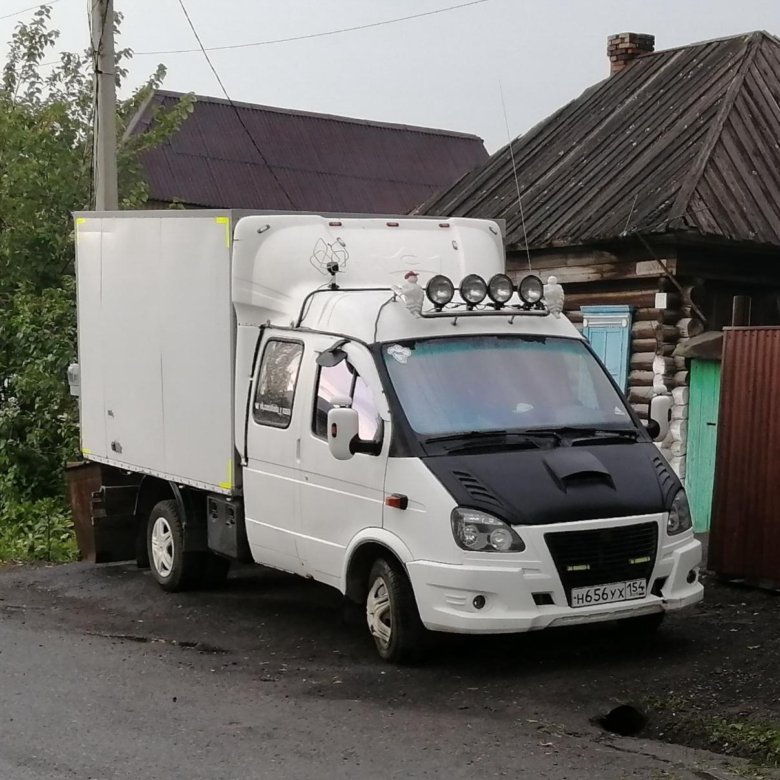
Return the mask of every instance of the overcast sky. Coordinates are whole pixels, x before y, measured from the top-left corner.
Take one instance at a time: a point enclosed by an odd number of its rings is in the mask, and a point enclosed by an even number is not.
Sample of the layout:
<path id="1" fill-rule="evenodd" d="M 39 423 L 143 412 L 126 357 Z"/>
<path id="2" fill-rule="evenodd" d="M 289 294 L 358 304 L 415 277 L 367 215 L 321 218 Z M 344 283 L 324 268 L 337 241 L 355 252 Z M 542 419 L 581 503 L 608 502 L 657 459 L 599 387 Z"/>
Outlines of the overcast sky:
<path id="1" fill-rule="evenodd" d="M 611 33 L 630 31 L 655 34 L 657 50 L 758 29 L 780 34 L 780 0 L 483 0 L 467 6 L 411 20 L 307 40 L 211 52 L 213 61 L 233 100 L 462 131 L 481 135 L 491 153 L 508 141 L 500 93 L 503 88 L 510 134 L 518 135 L 607 75 L 606 38 Z M 206 47 L 223 46 L 287 38 L 376 23 L 463 4 L 469 0 L 183 0 Z M 120 43 L 138 52 L 131 65 L 131 82 L 138 83 L 161 61 L 169 68 L 165 88 L 221 96 L 220 88 L 200 53 L 143 55 L 139 52 L 190 48 L 197 45 L 177 0 L 114 0 L 125 17 Z M 53 25 L 62 32 L 58 49 L 75 50 L 88 46 L 87 0 L 58 0 L 52 5 Z M 0 0 L 0 17 L 32 5 L 34 0 Z M 0 20 L 1 55 L 16 23 L 13 17 Z"/>

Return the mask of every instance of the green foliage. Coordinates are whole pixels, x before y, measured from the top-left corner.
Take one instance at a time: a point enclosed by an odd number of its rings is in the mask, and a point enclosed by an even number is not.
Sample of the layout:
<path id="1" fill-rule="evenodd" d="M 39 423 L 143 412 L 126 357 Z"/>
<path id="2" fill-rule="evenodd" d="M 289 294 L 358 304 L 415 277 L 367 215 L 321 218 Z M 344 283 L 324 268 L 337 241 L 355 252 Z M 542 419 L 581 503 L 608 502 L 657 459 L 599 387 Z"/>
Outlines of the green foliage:
<path id="1" fill-rule="evenodd" d="M 722 752 L 750 758 L 766 766 L 775 768 L 780 767 L 780 724 L 745 720 L 735 722 L 720 718 L 714 718 L 707 723 L 707 735 L 712 745 L 718 748 Z"/>
<path id="2" fill-rule="evenodd" d="M 65 504 L 59 498 L 48 498 L 35 501 L 11 504 L 4 515 L 4 522 L 0 524 L 0 560 L 71 561 L 76 559 L 77 552 L 70 513 Z"/>
<path id="3" fill-rule="evenodd" d="M 63 466 L 78 455 L 77 408 L 68 391 L 65 369 L 76 357 L 73 211 L 92 207 L 92 82 L 90 53 L 63 53 L 54 69 L 42 67 L 59 34 L 49 28 L 50 10 L 42 5 L 28 23 L 20 23 L 15 30 L 0 78 L 0 558 L 71 559 L 74 551 L 65 494 Z M 138 155 L 175 132 L 192 109 L 193 98 L 187 97 L 171 110 L 156 112 L 151 128 L 142 134 L 128 133 L 128 123 L 165 77 L 165 69 L 160 65 L 144 85 L 118 107 L 120 200 L 123 208 L 139 207 L 146 201 L 147 189 L 140 172 Z M 117 53 L 117 84 L 127 76 L 128 50 Z"/>
<path id="4" fill-rule="evenodd" d="M 651 713 L 657 735 L 669 741 L 701 747 L 724 754 L 749 759 L 763 767 L 780 768 L 780 724 L 756 717 L 741 716 L 737 719 L 728 719 L 702 708 L 700 702 L 680 696 L 650 697 L 643 702 Z M 685 733 L 685 741 L 679 740 L 680 733 Z"/>

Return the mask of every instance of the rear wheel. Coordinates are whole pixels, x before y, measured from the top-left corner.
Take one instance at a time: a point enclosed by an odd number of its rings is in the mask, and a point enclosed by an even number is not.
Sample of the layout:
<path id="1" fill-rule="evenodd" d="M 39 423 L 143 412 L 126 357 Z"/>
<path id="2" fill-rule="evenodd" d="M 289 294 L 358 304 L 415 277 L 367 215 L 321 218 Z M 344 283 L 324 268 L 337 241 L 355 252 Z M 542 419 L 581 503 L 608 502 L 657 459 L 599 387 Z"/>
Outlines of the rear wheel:
<path id="1" fill-rule="evenodd" d="M 381 557 L 374 563 L 369 576 L 369 585 L 366 600 L 366 616 L 368 627 L 380 657 L 392 663 L 411 663 L 421 660 L 425 653 L 426 631 L 420 619 L 410 581 L 399 565 L 390 563 Z"/>
<path id="2" fill-rule="evenodd" d="M 185 552 L 185 531 L 183 519 L 180 514 L 176 501 L 172 500 L 164 500 L 155 505 L 150 514 L 147 529 L 147 548 L 151 572 L 158 584 L 166 591 L 173 592 L 189 589 L 197 586 L 202 578 L 204 564 L 203 553 L 190 551 Z"/>

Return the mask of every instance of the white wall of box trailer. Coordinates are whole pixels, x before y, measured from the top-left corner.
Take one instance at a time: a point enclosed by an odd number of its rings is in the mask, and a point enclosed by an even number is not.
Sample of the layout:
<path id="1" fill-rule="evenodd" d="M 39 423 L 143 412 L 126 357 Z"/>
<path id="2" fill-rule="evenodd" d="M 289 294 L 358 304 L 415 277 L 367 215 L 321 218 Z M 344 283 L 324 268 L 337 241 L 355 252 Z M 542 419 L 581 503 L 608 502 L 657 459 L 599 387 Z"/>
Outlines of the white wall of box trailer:
<path id="1" fill-rule="evenodd" d="M 231 295 L 231 235 L 234 215 L 229 211 L 170 211 L 85 213 L 75 214 L 78 294 L 78 343 L 81 378 L 81 433 L 83 454 L 89 459 L 224 493 L 233 493 L 237 477 L 233 431 L 233 379 L 235 329 Z"/>

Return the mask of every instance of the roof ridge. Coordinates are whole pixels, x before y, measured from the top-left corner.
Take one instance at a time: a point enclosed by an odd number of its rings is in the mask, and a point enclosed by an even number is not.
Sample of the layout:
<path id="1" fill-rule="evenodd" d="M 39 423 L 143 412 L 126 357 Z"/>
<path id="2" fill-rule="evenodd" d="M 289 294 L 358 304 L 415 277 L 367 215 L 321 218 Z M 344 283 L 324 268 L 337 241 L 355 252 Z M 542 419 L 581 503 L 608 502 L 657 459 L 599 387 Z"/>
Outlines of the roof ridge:
<path id="1" fill-rule="evenodd" d="M 639 54 L 634 58 L 637 60 L 651 57 L 685 49 L 690 49 L 719 43 L 723 43 L 741 38 L 754 38 L 760 35 L 765 35 L 779 43 L 778 39 L 770 33 L 764 30 L 752 30 L 730 35 L 713 38 L 686 44 L 681 44 L 664 49 L 658 49 L 654 51 Z"/>
<path id="2" fill-rule="evenodd" d="M 172 90 L 156 89 L 153 94 L 165 97 L 180 98 L 187 94 L 193 94 L 197 102 L 215 104 L 268 112 L 321 119 L 393 130 L 417 132 L 424 134 L 461 138 L 471 140 L 477 140 L 484 144 L 484 140 L 476 134 L 445 129 L 372 120 L 300 109 L 293 109 L 221 98 L 193 93 L 185 93 Z"/>
<path id="3" fill-rule="evenodd" d="M 692 166 L 688 175 L 683 182 L 670 210 L 672 215 L 667 222 L 667 228 L 684 228 L 683 222 L 692 198 L 708 164 L 711 156 L 720 138 L 727 119 L 731 112 L 758 49 L 762 32 L 757 31 L 750 34 L 750 39 L 735 77 L 727 88 L 723 102 L 702 146 L 702 150 Z"/>

